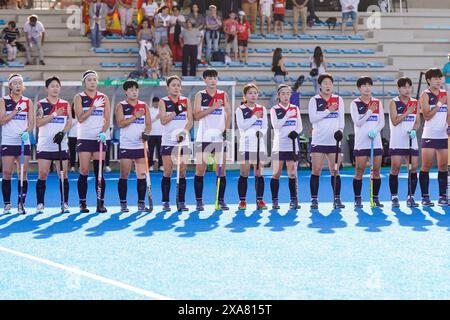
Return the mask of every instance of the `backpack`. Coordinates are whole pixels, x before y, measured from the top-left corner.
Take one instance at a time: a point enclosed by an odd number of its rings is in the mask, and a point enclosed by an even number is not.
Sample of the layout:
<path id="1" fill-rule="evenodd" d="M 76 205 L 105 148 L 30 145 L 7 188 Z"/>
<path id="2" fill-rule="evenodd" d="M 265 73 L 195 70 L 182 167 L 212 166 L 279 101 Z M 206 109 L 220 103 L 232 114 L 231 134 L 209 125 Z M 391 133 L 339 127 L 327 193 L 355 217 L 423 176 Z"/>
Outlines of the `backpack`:
<path id="1" fill-rule="evenodd" d="M 225 53 L 223 52 L 217 51 L 212 53 L 211 61 L 220 62 L 226 63 L 225 62 Z"/>

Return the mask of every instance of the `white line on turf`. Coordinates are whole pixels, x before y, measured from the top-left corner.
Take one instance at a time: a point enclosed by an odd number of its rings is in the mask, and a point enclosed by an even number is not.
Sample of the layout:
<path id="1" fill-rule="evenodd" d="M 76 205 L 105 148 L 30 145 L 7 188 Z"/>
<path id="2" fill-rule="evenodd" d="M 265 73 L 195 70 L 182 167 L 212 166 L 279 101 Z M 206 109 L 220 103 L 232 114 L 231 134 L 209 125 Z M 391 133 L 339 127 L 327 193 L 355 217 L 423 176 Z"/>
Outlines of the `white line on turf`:
<path id="1" fill-rule="evenodd" d="M 88 272 L 81 270 L 77 268 L 71 267 L 48 260 L 10 249 L 0 246 L 0 252 L 8 253 L 13 255 L 34 261 L 43 264 L 59 269 L 79 275 L 97 281 L 116 287 L 150 298 L 158 300 L 171 300 L 171 298 L 158 294 L 154 292 L 139 288 L 114 280 L 107 278 Z"/>

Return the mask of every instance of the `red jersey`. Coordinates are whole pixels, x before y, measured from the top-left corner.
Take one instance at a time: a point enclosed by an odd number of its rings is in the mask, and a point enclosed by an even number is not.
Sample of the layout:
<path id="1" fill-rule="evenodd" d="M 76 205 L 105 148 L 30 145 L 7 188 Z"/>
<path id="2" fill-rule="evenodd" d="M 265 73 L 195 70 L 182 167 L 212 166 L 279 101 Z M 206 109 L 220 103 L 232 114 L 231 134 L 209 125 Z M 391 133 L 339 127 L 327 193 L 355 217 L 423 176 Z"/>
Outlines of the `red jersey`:
<path id="1" fill-rule="evenodd" d="M 249 36 L 249 31 L 251 27 L 249 22 L 247 21 L 245 21 L 245 22 L 241 24 L 240 22 L 238 25 L 238 40 L 248 40 Z"/>
<path id="2" fill-rule="evenodd" d="M 274 0 L 274 14 L 285 14 L 286 10 L 286 0 Z"/>

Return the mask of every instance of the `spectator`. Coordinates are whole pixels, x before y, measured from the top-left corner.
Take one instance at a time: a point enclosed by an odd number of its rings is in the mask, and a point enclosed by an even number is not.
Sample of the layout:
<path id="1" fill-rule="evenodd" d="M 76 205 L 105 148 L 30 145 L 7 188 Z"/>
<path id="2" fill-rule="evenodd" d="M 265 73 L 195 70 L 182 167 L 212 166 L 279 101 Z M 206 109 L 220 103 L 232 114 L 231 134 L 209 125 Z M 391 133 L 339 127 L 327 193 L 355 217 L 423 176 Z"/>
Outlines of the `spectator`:
<path id="1" fill-rule="evenodd" d="M 205 16 L 201 13 L 200 12 L 200 8 L 198 4 L 194 3 L 191 7 L 191 12 L 188 16 L 187 19 L 192 21 L 194 26 L 200 31 L 201 35 L 200 43 L 199 44 L 198 49 L 197 60 L 201 61 L 202 52 L 203 42 L 205 31 Z"/>
<path id="2" fill-rule="evenodd" d="M 205 17 L 206 27 L 206 33 L 205 31 L 206 39 L 206 58 L 209 62 L 210 59 L 211 51 L 215 52 L 219 50 L 220 33 L 220 29 L 222 25 L 222 22 L 220 18 L 217 14 L 217 7 L 214 5 L 209 5 L 209 14 Z"/>
<path id="3" fill-rule="evenodd" d="M 155 38 L 154 45 L 157 45 L 161 43 L 164 38 L 167 44 L 168 30 L 171 16 L 168 14 L 169 10 L 168 6 L 163 6 L 159 8 L 159 13 L 155 16 L 154 21 L 154 26 Z"/>
<path id="4" fill-rule="evenodd" d="M 250 36 L 251 32 L 251 27 L 249 23 L 246 18 L 245 13 L 244 11 L 239 11 L 238 28 L 238 42 L 240 58 L 239 57 L 240 61 L 245 63 L 247 62 L 248 50 L 248 40 Z"/>
<path id="5" fill-rule="evenodd" d="M 317 81 L 319 76 L 323 73 L 326 72 L 326 64 L 321 47 L 317 46 L 314 51 L 313 55 L 310 59 L 310 65 L 311 69 L 310 74 L 313 80 L 314 90 L 316 94 L 320 94 L 320 87 Z"/>
<path id="6" fill-rule="evenodd" d="M 145 62 L 147 58 L 147 53 L 152 47 L 153 34 L 150 28 L 149 27 L 149 21 L 147 20 L 143 20 L 142 23 L 142 27 L 139 31 L 137 36 L 137 40 L 140 48 L 139 52 L 140 58 L 140 67 L 142 68 L 145 64 Z"/>
<path id="7" fill-rule="evenodd" d="M 159 170 L 161 171 L 163 170 L 161 152 L 160 152 L 162 136 L 162 127 L 159 116 L 159 103 L 160 99 L 157 97 L 153 97 L 152 101 L 152 105 L 150 108 L 150 115 L 152 122 L 152 127 L 149 138 L 148 143 L 149 155 L 148 159 L 149 159 L 150 170 L 154 170 L 154 152 L 157 154 Z"/>
<path id="8" fill-rule="evenodd" d="M 186 20 L 184 16 L 180 14 L 180 10 L 178 6 L 174 6 L 172 10 L 172 15 L 170 19 L 169 38 L 169 45 L 171 49 L 174 62 L 182 61 L 182 48 L 180 40 L 181 27 L 185 24 Z"/>
<path id="9" fill-rule="evenodd" d="M 246 14 L 250 23 L 251 27 L 251 31 L 254 32 L 256 31 L 257 10 L 257 4 L 258 0 L 242 0 L 242 9 Z"/>
<path id="10" fill-rule="evenodd" d="M 345 26 L 348 19 L 351 18 L 353 26 L 354 34 L 356 35 L 358 30 L 357 29 L 358 25 L 357 20 L 357 14 L 358 10 L 359 0 L 340 0 L 340 2 L 342 9 L 342 21 L 341 30 L 342 34 L 344 34 Z"/>
<path id="11" fill-rule="evenodd" d="M 272 16 L 272 10 L 273 0 L 260 0 L 260 24 L 261 34 L 265 34 L 264 31 L 264 25 L 267 20 L 267 26 L 268 34 L 272 33 L 271 32 Z"/>
<path id="12" fill-rule="evenodd" d="M 134 7 L 136 6 L 135 1 L 133 0 L 118 0 L 118 6 L 120 19 L 121 27 L 122 34 L 125 35 L 127 27 L 132 26 L 133 20 Z"/>
<path id="13" fill-rule="evenodd" d="M 199 13 L 203 15 L 205 15 L 206 11 L 206 0 L 191 0 L 191 6 L 196 5 L 197 5 L 199 9 Z M 196 26 L 198 27 L 197 23 Z M 192 10 L 192 8 L 190 9 Z M 194 11 L 190 11 L 192 12 Z"/>
<path id="14" fill-rule="evenodd" d="M 76 158 L 77 154 L 76 151 L 77 137 L 78 121 L 75 115 L 74 107 L 73 103 L 71 108 L 72 120 L 72 126 L 68 134 L 68 142 L 70 162 L 71 172 L 76 172 Z"/>
<path id="15" fill-rule="evenodd" d="M 38 51 L 39 59 L 39 64 L 45 65 L 43 51 L 43 47 L 45 36 L 45 29 L 42 23 L 38 19 L 37 15 L 30 15 L 28 19 L 24 26 L 24 31 L 26 39 L 26 65 L 31 65 L 31 51 L 33 43 L 35 44 Z"/>
<path id="16" fill-rule="evenodd" d="M 149 22 L 149 26 L 150 28 L 153 24 L 154 17 L 158 9 L 158 4 L 153 0 L 144 0 L 146 1 L 142 4 L 142 8 L 144 11 L 144 20 L 146 20 Z"/>
<path id="17" fill-rule="evenodd" d="M 446 63 L 442 71 L 445 77 L 445 81 L 447 93 L 450 94 L 450 51 L 448 54 L 448 58 L 449 62 Z"/>
<path id="18" fill-rule="evenodd" d="M 237 35 L 238 23 L 236 20 L 236 16 L 235 12 L 231 11 L 229 14 L 229 18 L 224 21 L 223 26 L 224 31 L 225 35 L 225 41 L 226 45 L 225 50 L 227 54 L 231 57 L 231 47 L 233 47 L 234 59 L 235 60 L 239 59 L 238 58 L 238 42 Z"/>
<path id="19" fill-rule="evenodd" d="M 161 68 L 161 75 L 164 76 L 169 76 L 171 72 L 172 64 L 172 53 L 167 43 L 167 39 L 163 38 L 161 42 L 161 43 L 156 46 L 156 51 L 159 56 L 160 60 Z"/>
<path id="20" fill-rule="evenodd" d="M 197 53 L 201 38 L 202 38 L 201 32 L 194 26 L 192 20 L 187 20 L 186 24 L 186 28 L 183 28 L 182 32 L 183 46 L 183 52 L 182 75 L 185 76 L 196 76 L 197 60 Z M 190 67 L 189 74 L 188 71 L 188 63 Z"/>
<path id="21" fill-rule="evenodd" d="M 282 49 L 277 47 L 274 51 L 272 61 L 272 70 L 274 73 L 274 80 L 277 85 L 277 86 L 285 81 L 285 76 L 289 74 L 285 67 L 285 63 L 284 59 L 282 55 Z M 277 100 L 277 91 L 275 90 L 271 101 L 273 105 Z"/>
<path id="22" fill-rule="evenodd" d="M 9 21 L 7 26 L 2 30 L 1 37 L 4 41 L 5 45 L 7 49 L 7 61 L 10 62 L 15 60 L 17 55 L 17 44 L 16 40 L 20 37 L 19 29 L 16 26 L 16 25 L 15 21 Z"/>
<path id="23" fill-rule="evenodd" d="M 159 79 L 160 77 L 160 58 L 158 53 L 154 50 L 149 50 L 147 54 L 146 66 L 144 67 L 145 77 L 146 78 L 155 79 Z"/>
<path id="24" fill-rule="evenodd" d="M 228 18 L 229 16 L 232 11 L 236 13 L 239 9 L 239 0 L 222 0 L 220 3 L 220 7 L 223 20 L 229 19 Z"/>
<path id="25" fill-rule="evenodd" d="M 299 15 L 301 20 L 302 25 L 301 29 L 301 33 L 304 34 L 306 33 L 307 17 L 307 6 L 310 0 L 291 0 L 293 4 L 292 11 L 293 9 L 293 22 L 294 34 L 298 35 L 298 29 Z"/>
<path id="26" fill-rule="evenodd" d="M 282 34 L 283 32 L 284 26 L 283 28 L 284 22 L 284 18 L 286 10 L 286 0 L 274 0 L 274 29 L 275 33 Z"/>
<path id="27" fill-rule="evenodd" d="M 309 15 L 307 19 L 308 23 L 308 24 L 311 28 L 314 24 L 314 22 L 319 22 L 320 20 L 315 13 L 315 1 L 317 0 L 310 0 L 308 3 L 308 9 Z"/>
<path id="28" fill-rule="evenodd" d="M 3 9 L 8 9 L 7 4 L 8 6 L 8 0 L 0 0 L 0 10 Z"/>
<path id="29" fill-rule="evenodd" d="M 95 1 L 97 2 L 92 2 L 89 8 L 90 26 L 91 50 L 100 47 L 101 43 L 101 32 L 106 30 L 106 22 L 105 18 L 109 11 L 108 6 L 100 0 Z"/>

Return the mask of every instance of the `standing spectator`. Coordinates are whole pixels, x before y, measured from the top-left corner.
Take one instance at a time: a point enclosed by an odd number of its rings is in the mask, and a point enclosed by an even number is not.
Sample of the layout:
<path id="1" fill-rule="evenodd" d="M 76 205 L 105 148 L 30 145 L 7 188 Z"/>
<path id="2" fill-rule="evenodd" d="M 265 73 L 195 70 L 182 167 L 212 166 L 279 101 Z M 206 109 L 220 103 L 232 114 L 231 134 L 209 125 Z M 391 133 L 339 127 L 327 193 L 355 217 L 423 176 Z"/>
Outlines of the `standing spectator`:
<path id="1" fill-rule="evenodd" d="M 287 74 L 288 76 L 288 72 L 285 66 L 285 62 L 283 57 L 282 54 L 282 49 L 277 47 L 274 51 L 272 61 L 272 70 L 274 73 L 274 80 L 277 85 L 277 86 L 285 81 L 285 78 Z M 272 105 L 276 103 L 278 95 L 277 94 L 277 90 L 275 90 L 271 101 Z"/>
<path id="2" fill-rule="evenodd" d="M 282 34 L 283 32 L 284 26 L 283 28 L 284 22 L 284 18 L 286 10 L 286 0 L 274 0 L 274 29 L 275 33 Z"/>
<path id="3" fill-rule="evenodd" d="M 308 24 L 311 28 L 314 24 L 314 22 L 318 22 L 320 21 L 319 19 L 315 13 L 315 1 L 317 0 L 309 0 L 308 5 L 308 9 L 309 15 L 307 19 L 308 23 Z"/>
<path id="4" fill-rule="evenodd" d="M 160 148 L 161 148 L 162 132 L 162 127 L 159 116 L 159 103 L 160 99 L 157 97 L 153 97 L 152 101 L 152 105 L 150 109 L 150 117 L 152 121 L 151 130 L 148 142 L 149 155 L 148 155 L 150 170 L 154 170 L 154 152 L 157 154 L 159 170 L 162 171 L 163 169 L 162 164 L 162 160 Z"/>
<path id="5" fill-rule="evenodd" d="M 291 0 L 293 4 L 292 11 L 293 9 L 293 24 L 294 34 L 298 35 L 298 29 L 299 15 L 301 20 L 302 25 L 301 29 L 301 33 L 304 34 L 306 33 L 307 17 L 307 7 L 310 0 Z"/>
<path id="6" fill-rule="evenodd" d="M 38 51 L 39 59 L 39 64 L 45 65 L 44 58 L 43 49 L 42 47 L 44 43 L 45 35 L 45 29 L 42 23 L 38 19 L 37 15 L 30 15 L 28 19 L 24 26 L 24 31 L 26 39 L 26 65 L 31 65 L 31 51 L 33 43 L 35 44 Z"/>
<path id="7" fill-rule="evenodd" d="M 215 52 L 219 50 L 220 31 L 221 25 L 222 27 L 222 22 L 220 18 L 217 14 L 217 7 L 214 5 L 209 5 L 209 14 L 205 17 L 206 25 L 206 45 L 207 43 L 206 50 L 206 58 L 209 62 L 210 58 L 211 51 Z"/>
<path id="8" fill-rule="evenodd" d="M 0 10 L 3 9 L 8 9 L 7 4 L 8 6 L 8 0 L 0 0 Z"/>
<path id="9" fill-rule="evenodd" d="M 201 13 L 200 12 L 200 8 L 198 4 L 194 3 L 191 7 L 191 12 L 188 16 L 187 19 L 192 21 L 194 26 L 200 31 L 201 35 L 200 43 L 199 44 L 198 49 L 197 60 L 201 61 L 202 53 L 203 42 L 205 31 L 205 16 Z"/>
<path id="10" fill-rule="evenodd" d="M 238 16 L 239 14 L 238 25 L 238 40 L 239 52 L 240 58 L 239 56 L 240 61 L 245 63 L 247 62 L 248 50 L 248 40 L 250 36 L 251 32 L 251 27 L 249 23 L 246 18 L 245 13 L 244 11 L 239 11 Z"/>
<path id="11" fill-rule="evenodd" d="M 206 13 L 206 0 L 191 0 L 191 5 L 197 5 L 199 9 L 199 13 L 203 15 L 207 14 Z M 198 27 L 197 23 L 196 26 Z M 190 9 L 192 10 L 192 8 Z M 190 11 L 192 12 L 194 11 Z"/>
<path id="12" fill-rule="evenodd" d="M 105 18 L 109 11 L 108 6 L 100 0 L 96 0 L 96 2 L 92 2 L 89 8 L 90 26 L 91 50 L 93 50 L 100 47 L 101 43 L 101 32 L 106 30 L 106 22 Z"/>
<path id="13" fill-rule="evenodd" d="M 173 62 L 182 61 L 182 48 L 180 40 L 181 28 L 184 24 L 186 20 L 184 16 L 180 14 L 180 9 L 178 6 L 174 6 L 172 10 L 172 15 L 170 19 L 169 36 L 169 45 L 171 49 L 173 58 Z"/>
<path id="14" fill-rule="evenodd" d="M 144 11 L 144 19 L 143 21 L 147 20 L 149 22 L 149 26 L 150 28 L 153 24 L 154 17 L 158 9 L 158 4 L 153 0 L 144 0 L 146 1 L 142 4 L 142 8 Z"/>
<path id="15" fill-rule="evenodd" d="M 260 24 L 261 34 L 265 34 L 264 31 L 264 25 L 267 20 L 267 26 L 268 34 L 272 33 L 271 32 L 272 16 L 272 10 L 273 0 L 261 0 L 259 1 L 260 5 Z"/>
<path id="16" fill-rule="evenodd" d="M 318 83 L 318 78 L 321 74 L 326 72 L 326 65 L 322 50 L 320 46 L 317 46 L 314 51 L 313 55 L 310 59 L 310 66 L 311 68 L 310 75 L 312 78 L 315 93 L 317 94 L 321 93 L 319 91 L 320 87 Z"/>
<path id="17" fill-rule="evenodd" d="M 256 31 L 257 10 L 257 4 L 258 0 L 242 0 L 242 9 L 246 14 L 250 23 L 251 27 L 251 31 L 254 32 Z"/>
<path id="18" fill-rule="evenodd" d="M 167 43 L 167 39 L 165 38 L 164 37 L 160 44 L 159 43 L 156 47 L 156 51 L 160 58 L 161 70 L 161 75 L 164 76 L 169 76 L 171 72 L 172 64 L 172 53 Z"/>
<path id="19" fill-rule="evenodd" d="M 118 5 L 122 34 L 124 35 L 126 34 L 126 30 L 128 26 L 132 26 L 133 20 L 134 7 L 136 6 L 135 1 L 133 0 L 117 0 L 119 1 L 119 5 Z"/>
<path id="20" fill-rule="evenodd" d="M 15 60 L 17 55 L 17 48 L 16 39 L 20 37 L 19 29 L 16 26 L 16 25 L 15 21 L 9 21 L 7 27 L 6 27 L 2 30 L 1 37 L 4 41 L 5 45 L 7 49 L 7 61 L 10 62 Z"/>
<path id="21" fill-rule="evenodd" d="M 159 8 L 159 13 L 155 16 L 154 21 L 154 26 L 155 38 L 154 45 L 157 45 L 161 43 L 164 38 L 167 44 L 168 33 L 168 29 L 170 24 L 170 18 L 171 16 L 167 13 L 169 12 L 169 8 L 167 6 L 163 6 Z"/>
<path id="22" fill-rule="evenodd" d="M 193 25 L 193 21 L 188 19 L 186 23 L 186 28 L 183 28 L 182 33 L 183 45 L 183 52 L 182 75 L 185 76 L 196 76 L 197 60 L 197 53 L 199 44 L 202 37 L 201 32 Z M 188 74 L 188 64 L 190 65 L 190 70 Z"/>
<path id="23" fill-rule="evenodd" d="M 450 94 L 450 51 L 448 54 L 448 58 L 449 62 L 446 63 L 442 71 L 445 77 L 445 81 L 447 93 Z"/>
<path id="24" fill-rule="evenodd" d="M 237 20 L 236 22 L 236 15 L 234 11 L 229 12 L 229 18 L 224 21 L 223 26 L 224 31 L 225 35 L 225 41 L 226 45 L 225 50 L 227 54 L 231 57 L 231 46 L 233 47 L 234 59 L 235 60 L 239 59 L 238 58 L 238 44 L 237 33 L 238 27 L 239 25 Z"/>
<path id="25" fill-rule="evenodd" d="M 147 59 L 147 53 L 152 47 L 153 34 L 150 28 L 149 24 L 149 20 L 143 20 L 142 23 L 142 27 L 139 31 L 137 36 L 137 40 L 140 48 L 139 52 L 140 58 L 140 67 L 143 68 Z"/>
<path id="26" fill-rule="evenodd" d="M 147 55 L 146 66 L 144 67 L 145 77 L 145 78 L 156 79 L 160 78 L 160 59 L 158 53 L 154 50 L 149 50 Z"/>
<path id="27" fill-rule="evenodd" d="M 239 5 L 239 0 L 222 0 L 220 3 L 220 7 L 223 20 L 227 19 L 232 11 L 236 13 L 237 11 L 238 13 Z"/>
<path id="28" fill-rule="evenodd" d="M 354 33 L 356 36 L 357 32 L 357 26 L 358 28 L 357 18 L 357 14 L 358 10 L 359 0 L 340 0 L 340 2 L 342 9 L 342 20 L 341 31 L 343 35 L 344 33 L 346 23 L 349 18 L 351 18 L 353 26 Z"/>
<path id="29" fill-rule="evenodd" d="M 72 126 L 68 134 L 68 142 L 70 162 L 71 172 L 76 172 L 76 158 L 77 154 L 76 151 L 77 137 L 78 121 L 75 115 L 74 107 L 73 103 L 71 108 L 72 120 Z"/>

